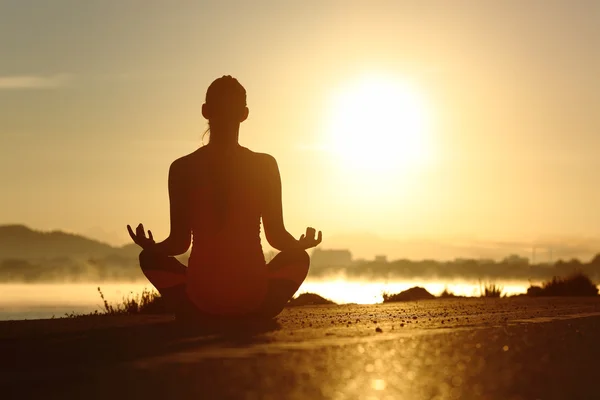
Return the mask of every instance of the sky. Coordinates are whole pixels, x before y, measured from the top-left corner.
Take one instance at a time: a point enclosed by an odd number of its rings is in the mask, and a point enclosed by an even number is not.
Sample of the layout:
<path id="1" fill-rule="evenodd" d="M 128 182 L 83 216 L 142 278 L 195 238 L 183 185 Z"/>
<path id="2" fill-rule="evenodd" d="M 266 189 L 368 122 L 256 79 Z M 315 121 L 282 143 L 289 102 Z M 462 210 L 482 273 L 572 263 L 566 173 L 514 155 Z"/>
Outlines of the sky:
<path id="1" fill-rule="evenodd" d="M 66 1 L 0 0 L 0 223 L 22 223 L 41 230 L 59 229 L 88 235 L 116 244 L 128 241 L 124 225 L 142 222 L 160 239 L 169 233 L 167 175 L 171 161 L 200 147 L 207 125 L 200 112 L 208 84 L 225 73 L 235 76 L 247 89 L 250 118 L 241 125 L 240 143 L 252 150 L 271 154 L 278 160 L 283 182 L 284 217 L 289 231 L 298 237 L 308 225 L 324 231 L 324 246 L 355 246 L 363 257 L 385 250 L 374 243 L 415 240 L 540 242 L 546 240 L 595 240 L 600 238 L 600 188 L 597 173 L 600 169 L 600 79 L 600 2 L 594 1 L 340 1 Z"/>

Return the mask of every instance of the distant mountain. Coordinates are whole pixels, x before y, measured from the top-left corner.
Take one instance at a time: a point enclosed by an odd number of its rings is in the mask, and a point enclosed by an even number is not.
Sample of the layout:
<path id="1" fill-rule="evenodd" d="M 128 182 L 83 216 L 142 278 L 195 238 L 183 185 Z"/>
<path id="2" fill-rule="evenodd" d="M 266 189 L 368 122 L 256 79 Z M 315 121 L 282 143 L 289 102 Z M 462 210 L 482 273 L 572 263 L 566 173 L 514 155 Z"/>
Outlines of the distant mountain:
<path id="1" fill-rule="evenodd" d="M 137 257 L 140 250 L 138 246 L 134 244 L 119 247 L 115 247 L 80 235 L 57 231 L 46 232 L 38 231 L 22 225 L 0 225 L 0 282 L 50 282 L 54 281 L 89 282 L 130 280 L 128 281 L 143 279 L 143 275 L 139 267 Z"/>
<path id="2" fill-rule="evenodd" d="M 121 247 L 116 247 L 79 235 L 58 231 L 44 232 L 35 230 L 23 225 L 0 225 L 0 260 L 7 259 L 21 259 L 28 260 L 49 259 L 65 257 L 73 259 L 93 259 L 114 256 L 127 258 L 136 257 L 140 250 L 135 244 L 128 245 Z"/>

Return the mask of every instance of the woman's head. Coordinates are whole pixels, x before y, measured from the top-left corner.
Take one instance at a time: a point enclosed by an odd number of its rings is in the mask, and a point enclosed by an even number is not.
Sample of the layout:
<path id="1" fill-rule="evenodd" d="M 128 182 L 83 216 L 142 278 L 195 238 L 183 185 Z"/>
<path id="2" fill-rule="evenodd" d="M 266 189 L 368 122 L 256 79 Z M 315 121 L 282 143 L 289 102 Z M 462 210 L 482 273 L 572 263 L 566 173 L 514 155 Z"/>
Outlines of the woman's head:
<path id="1" fill-rule="evenodd" d="M 209 120 L 209 124 L 238 124 L 244 121 L 248 116 L 249 111 L 246 105 L 246 92 L 243 86 L 233 77 L 227 75 L 213 81 L 207 90 L 205 103 L 202 107 L 202 113 L 205 118 Z"/>

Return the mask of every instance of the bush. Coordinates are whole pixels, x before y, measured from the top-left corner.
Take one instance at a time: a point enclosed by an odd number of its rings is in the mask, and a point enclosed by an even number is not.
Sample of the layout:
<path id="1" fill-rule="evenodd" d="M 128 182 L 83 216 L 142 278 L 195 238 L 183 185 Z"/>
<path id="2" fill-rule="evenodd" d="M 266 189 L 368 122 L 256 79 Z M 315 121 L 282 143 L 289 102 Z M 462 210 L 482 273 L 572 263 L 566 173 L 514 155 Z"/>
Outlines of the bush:
<path id="1" fill-rule="evenodd" d="M 531 285 L 527 290 L 527 295 L 530 296 L 541 296 L 543 291 L 542 287 L 533 285 Z"/>
<path id="2" fill-rule="evenodd" d="M 531 285 L 527 292 L 529 296 L 598 296 L 598 289 L 588 276 L 581 272 L 577 272 L 566 277 L 554 277 L 549 281 L 543 283 L 542 287 Z"/>

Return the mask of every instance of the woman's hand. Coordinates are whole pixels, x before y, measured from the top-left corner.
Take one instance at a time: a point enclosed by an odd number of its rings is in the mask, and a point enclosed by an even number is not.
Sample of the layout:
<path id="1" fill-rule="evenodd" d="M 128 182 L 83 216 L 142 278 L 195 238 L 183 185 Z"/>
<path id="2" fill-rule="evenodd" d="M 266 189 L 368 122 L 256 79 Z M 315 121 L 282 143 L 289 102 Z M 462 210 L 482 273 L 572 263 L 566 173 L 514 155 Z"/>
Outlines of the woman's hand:
<path id="1" fill-rule="evenodd" d="M 316 232 L 314 228 L 308 227 L 305 234 L 301 235 L 300 239 L 298 241 L 299 247 L 305 250 L 310 248 L 315 247 L 321 243 L 322 239 L 322 233 L 320 230 L 316 239 L 315 238 L 315 234 Z"/>
<path id="2" fill-rule="evenodd" d="M 127 225 L 128 232 L 133 241 L 143 249 L 146 249 L 154 245 L 155 243 L 153 236 L 150 230 L 148 230 L 148 237 L 147 237 L 143 226 L 141 223 L 137 226 L 135 234 L 130 225 Z"/>

